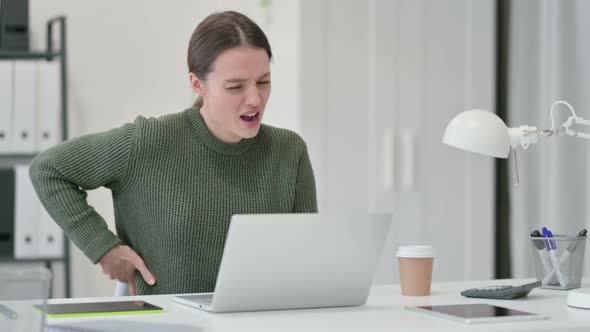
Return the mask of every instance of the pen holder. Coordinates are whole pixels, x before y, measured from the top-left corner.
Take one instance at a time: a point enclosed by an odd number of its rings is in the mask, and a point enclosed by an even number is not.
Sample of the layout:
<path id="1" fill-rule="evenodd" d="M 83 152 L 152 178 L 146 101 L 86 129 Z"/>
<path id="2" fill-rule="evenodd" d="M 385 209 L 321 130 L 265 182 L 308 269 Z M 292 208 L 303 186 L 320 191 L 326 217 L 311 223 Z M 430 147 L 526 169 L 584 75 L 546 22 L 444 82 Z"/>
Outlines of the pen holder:
<path id="1" fill-rule="evenodd" d="M 580 287 L 582 278 L 585 248 L 586 240 L 587 236 L 570 236 L 556 235 L 552 238 L 536 237 L 530 237 L 533 254 L 533 260 L 537 276 L 537 280 L 542 282 L 541 288 L 551 289 L 568 290 Z"/>
<path id="2" fill-rule="evenodd" d="M 0 331 L 42 331 L 45 323 L 45 313 L 32 305 L 37 305 L 44 309 L 47 303 L 51 278 L 51 274 L 48 269 L 42 267 L 36 268 L 27 268 L 20 270 L 18 266 L 0 267 Z"/>

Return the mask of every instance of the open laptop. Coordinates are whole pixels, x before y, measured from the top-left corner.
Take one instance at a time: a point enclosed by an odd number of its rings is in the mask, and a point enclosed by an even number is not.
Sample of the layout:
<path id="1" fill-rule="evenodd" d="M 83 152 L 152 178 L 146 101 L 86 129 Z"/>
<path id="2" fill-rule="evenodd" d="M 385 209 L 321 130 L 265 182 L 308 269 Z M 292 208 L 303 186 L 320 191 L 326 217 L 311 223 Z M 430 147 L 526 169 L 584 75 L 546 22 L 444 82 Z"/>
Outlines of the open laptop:
<path id="1" fill-rule="evenodd" d="M 211 312 L 230 312 L 361 305 L 366 302 L 392 218 L 390 214 L 375 215 L 371 214 L 324 215 L 320 214 L 261 214 L 257 215 L 234 215 L 231 220 L 214 293 L 206 293 L 174 296 L 174 301 Z"/>

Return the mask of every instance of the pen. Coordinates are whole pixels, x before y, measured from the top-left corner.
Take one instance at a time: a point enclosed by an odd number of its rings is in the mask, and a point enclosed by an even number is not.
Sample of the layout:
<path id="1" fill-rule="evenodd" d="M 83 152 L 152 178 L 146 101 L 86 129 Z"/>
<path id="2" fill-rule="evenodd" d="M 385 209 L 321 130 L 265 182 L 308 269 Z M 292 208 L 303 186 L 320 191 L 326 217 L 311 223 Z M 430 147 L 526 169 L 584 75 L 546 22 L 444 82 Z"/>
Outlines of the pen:
<path id="1" fill-rule="evenodd" d="M 554 275 L 552 266 L 548 256 L 544 254 L 545 247 L 544 242 L 540 239 L 533 239 L 533 245 L 537 250 L 541 261 L 545 271 L 545 276 L 547 276 L 543 280 L 542 284 L 545 285 L 549 284 L 553 279 Z M 538 230 L 534 230 L 531 234 L 531 237 L 535 237 L 542 238 L 541 234 Z"/>
<path id="2" fill-rule="evenodd" d="M 14 321 L 18 317 L 16 313 L 4 305 L 2 304 L 0 304 L 0 313 L 1 313 L 7 317 L 9 319 L 13 319 Z"/>
<path id="3" fill-rule="evenodd" d="M 581 241 L 582 240 L 578 239 L 570 243 L 570 244 L 562 255 L 559 260 L 559 265 L 562 266 L 566 262 L 569 257 L 569 255 L 575 251 L 581 242 Z M 546 279 L 548 283 L 555 275 L 555 270 L 553 270 L 550 275 L 549 275 L 543 280 L 543 284 L 545 284 Z M 586 229 L 582 229 L 578 234 L 577 236 L 580 237 L 584 237 L 588 234 Z"/>
<path id="4" fill-rule="evenodd" d="M 556 248 L 555 240 L 545 240 L 545 244 L 548 251 L 550 260 L 553 266 L 556 276 L 561 287 L 566 287 L 567 281 L 563 275 L 560 268 L 559 261 L 557 257 L 555 252 Z M 548 238 L 553 238 L 552 232 L 545 227 L 543 227 L 542 230 L 543 237 Z"/>

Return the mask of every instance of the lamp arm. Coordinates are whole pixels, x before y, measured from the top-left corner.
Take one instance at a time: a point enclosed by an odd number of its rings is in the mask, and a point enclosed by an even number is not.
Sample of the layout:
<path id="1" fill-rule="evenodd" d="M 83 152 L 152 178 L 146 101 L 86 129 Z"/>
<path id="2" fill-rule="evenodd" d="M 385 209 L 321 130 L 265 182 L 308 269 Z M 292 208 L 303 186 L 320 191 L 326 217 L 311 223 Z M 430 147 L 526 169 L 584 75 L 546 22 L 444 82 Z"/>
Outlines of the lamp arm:
<path id="1" fill-rule="evenodd" d="M 568 102 L 560 100 L 553 103 L 550 111 L 552 127 L 548 130 L 543 130 L 539 133 L 543 136 L 554 136 L 567 135 L 573 137 L 578 137 L 586 139 L 590 139 L 590 134 L 578 132 L 570 128 L 576 124 L 590 126 L 590 121 L 577 116 L 572 106 Z M 559 105 L 563 105 L 568 108 L 572 115 L 562 124 L 560 128 L 555 129 L 554 112 Z"/>
<path id="2" fill-rule="evenodd" d="M 572 129 L 571 128 L 572 126 L 577 125 L 583 125 L 590 126 L 590 121 L 579 117 L 574 116 L 570 116 L 567 121 L 562 124 L 563 132 L 566 135 L 574 137 L 578 137 L 586 139 L 590 139 L 590 134 L 586 133 L 579 132 Z"/>
<path id="3" fill-rule="evenodd" d="M 538 129 L 537 127 L 529 126 L 524 126 L 508 128 L 510 139 L 511 148 L 521 147 L 526 150 L 531 144 L 535 144 L 538 142 L 539 136 L 545 137 L 552 136 L 561 136 L 566 135 L 568 136 L 586 139 L 590 139 L 590 134 L 577 131 L 571 128 L 575 125 L 581 125 L 590 126 L 590 121 L 576 116 L 570 116 L 567 121 L 562 124 L 558 129 Z"/>

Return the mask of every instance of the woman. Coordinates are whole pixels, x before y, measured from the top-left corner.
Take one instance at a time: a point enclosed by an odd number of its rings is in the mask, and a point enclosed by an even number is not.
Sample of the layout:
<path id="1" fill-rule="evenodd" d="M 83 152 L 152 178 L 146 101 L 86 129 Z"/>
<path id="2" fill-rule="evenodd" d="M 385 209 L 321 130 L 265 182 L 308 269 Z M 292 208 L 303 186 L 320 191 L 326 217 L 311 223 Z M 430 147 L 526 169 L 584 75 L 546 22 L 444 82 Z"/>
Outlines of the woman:
<path id="1" fill-rule="evenodd" d="M 191 38 L 188 51 L 188 67 L 191 87 L 200 96 L 194 106 L 182 112 L 149 119 L 138 117 L 134 122 L 115 129 L 70 140 L 39 155 L 32 163 L 30 173 L 35 188 L 46 209 L 67 235 L 94 263 L 99 263 L 109 278 L 129 283 L 131 294 L 213 292 L 231 216 L 235 214 L 317 212 L 314 176 L 305 144 L 296 133 L 260 124 L 271 89 L 270 61 L 272 54 L 267 38 L 259 27 L 244 15 L 234 12 L 223 12 L 210 15 L 198 25 Z M 104 220 L 86 201 L 86 191 L 103 186 L 112 190 L 117 234 L 110 233 Z"/>

